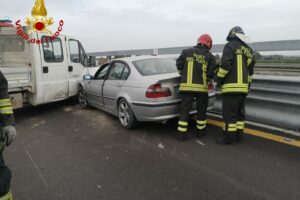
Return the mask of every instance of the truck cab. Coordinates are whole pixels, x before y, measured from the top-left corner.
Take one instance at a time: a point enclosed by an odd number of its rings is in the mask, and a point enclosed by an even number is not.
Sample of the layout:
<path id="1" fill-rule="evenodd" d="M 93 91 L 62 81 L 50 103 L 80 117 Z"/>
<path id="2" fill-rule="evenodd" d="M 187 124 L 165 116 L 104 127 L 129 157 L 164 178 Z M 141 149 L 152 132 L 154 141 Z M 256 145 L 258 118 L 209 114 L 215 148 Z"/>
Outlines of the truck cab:
<path id="1" fill-rule="evenodd" d="M 33 43 L 24 39 L 18 35 L 15 27 L 0 27 L 0 69 L 8 81 L 9 88 L 8 88 L 14 108 L 18 108 L 23 107 L 23 104 L 38 105 L 61 100 L 77 95 L 79 83 L 88 69 L 88 58 L 80 41 L 72 37 L 61 35 L 54 39 L 46 33 L 40 32 L 34 32 L 29 34 L 29 38 L 34 38 L 41 43 Z M 27 27 L 23 27 L 25 33 Z"/>

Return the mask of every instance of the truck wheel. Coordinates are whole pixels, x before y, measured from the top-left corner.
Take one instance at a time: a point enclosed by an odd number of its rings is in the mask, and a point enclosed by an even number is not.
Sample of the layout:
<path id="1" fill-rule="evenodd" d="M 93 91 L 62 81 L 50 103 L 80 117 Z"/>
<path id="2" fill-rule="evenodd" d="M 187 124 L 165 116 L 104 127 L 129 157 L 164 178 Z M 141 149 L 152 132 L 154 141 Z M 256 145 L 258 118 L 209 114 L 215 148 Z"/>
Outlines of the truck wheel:
<path id="1" fill-rule="evenodd" d="M 79 102 L 79 106 L 82 108 L 86 108 L 88 105 L 87 99 L 83 88 L 81 87 L 80 86 L 78 97 Z"/>
<path id="2" fill-rule="evenodd" d="M 121 99 L 119 102 L 118 107 L 118 117 L 120 122 L 123 127 L 127 129 L 131 129 L 135 128 L 138 124 L 138 121 L 137 121 L 135 116 L 130 106 L 125 99 Z"/>

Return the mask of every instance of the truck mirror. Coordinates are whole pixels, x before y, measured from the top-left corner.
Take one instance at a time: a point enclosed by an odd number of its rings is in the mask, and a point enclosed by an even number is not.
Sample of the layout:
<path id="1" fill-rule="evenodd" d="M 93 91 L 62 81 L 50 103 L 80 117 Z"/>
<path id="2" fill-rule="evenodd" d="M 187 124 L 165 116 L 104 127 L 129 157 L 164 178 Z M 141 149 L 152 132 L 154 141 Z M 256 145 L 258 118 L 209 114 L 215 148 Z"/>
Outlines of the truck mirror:
<path id="1" fill-rule="evenodd" d="M 88 66 L 91 67 L 96 67 L 96 57 L 94 56 L 89 56 L 88 59 Z"/>

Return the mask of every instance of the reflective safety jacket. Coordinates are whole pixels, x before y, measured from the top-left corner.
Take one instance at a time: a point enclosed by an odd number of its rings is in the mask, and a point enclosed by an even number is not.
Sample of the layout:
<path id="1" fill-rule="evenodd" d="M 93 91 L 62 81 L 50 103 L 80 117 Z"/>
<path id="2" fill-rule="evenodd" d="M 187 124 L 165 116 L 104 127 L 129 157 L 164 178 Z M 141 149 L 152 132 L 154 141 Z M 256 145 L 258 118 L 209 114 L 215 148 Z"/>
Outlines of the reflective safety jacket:
<path id="1" fill-rule="evenodd" d="M 249 85 L 252 81 L 252 77 L 254 72 L 255 58 L 252 50 L 249 46 L 237 39 L 234 39 L 225 45 L 223 52 L 221 63 L 221 67 L 217 71 L 217 78 L 218 82 L 221 86 L 221 94 L 228 93 L 249 93 Z"/>
<path id="2" fill-rule="evenodd" d="M 8 125 L 14 125 L 15 123 L 12 106 L 11 103 L 8 93 L 8 82 L 0 70 L 0 123 L 2 127 Z"/>
<path id="3" fill-rule="evenodd" d="M 176 62 L 177 68 L 180 75 L 181 73 L 181 82 L 179 90 L 181 92 L 208 92 L 208 81 L 212 79 L 214 75 L 214 72 L 217 68 L 215 59 L 214 57 L 205 46 L 197 45 L 195 47 L 183 50 Z"/>

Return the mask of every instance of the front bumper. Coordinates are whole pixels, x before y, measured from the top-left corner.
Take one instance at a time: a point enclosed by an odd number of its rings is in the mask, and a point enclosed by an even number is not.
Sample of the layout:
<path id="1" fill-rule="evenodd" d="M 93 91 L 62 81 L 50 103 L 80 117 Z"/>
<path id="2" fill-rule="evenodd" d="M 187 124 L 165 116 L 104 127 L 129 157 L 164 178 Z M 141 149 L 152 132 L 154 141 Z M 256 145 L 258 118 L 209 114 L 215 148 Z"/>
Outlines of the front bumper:
<path id="1" fill-rule="evenodd" d="M 176 100 L 161 102 L 148 103 L 144 102 L 130 102 L 131 106 L 132 109 L 138 121 L 163 121 L 178 117 L 179 117 L 180 113 L 180 106 L 181 100 L 179 99 L 177 100 Z M 211 95 L 210 97 L 209 95 L 209 101 L 208 108 L 212 108 L 214 105 L 216 97 L 215 95 Z M 193 114 L 197 113 L 196 105 L 196 101 L 195 101 L 189 114 Z"/>

